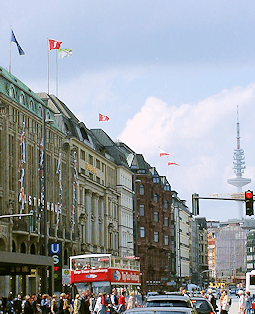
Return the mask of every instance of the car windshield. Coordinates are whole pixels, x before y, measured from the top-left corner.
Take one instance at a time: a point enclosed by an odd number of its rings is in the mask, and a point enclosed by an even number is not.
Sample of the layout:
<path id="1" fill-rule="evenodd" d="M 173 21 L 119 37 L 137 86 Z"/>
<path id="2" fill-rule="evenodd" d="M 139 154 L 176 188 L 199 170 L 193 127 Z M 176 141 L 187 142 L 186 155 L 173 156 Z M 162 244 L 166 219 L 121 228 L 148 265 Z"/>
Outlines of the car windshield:
<path id="1" fill-rule="evenodd" d="M 192 305 L 188 302 L 180 300 L 152 300 L 154 301 L 150 301 L 146 302 L 145 307 L 192 307 Z"/>
<path id="2" fill-rule="evenodd" d="M 198 309 L 198 311 L 201 310 L 211 311 L 211 308 L 209 303 L 205 300 L 192 300 L 193 303 L 197 311 Z"/>

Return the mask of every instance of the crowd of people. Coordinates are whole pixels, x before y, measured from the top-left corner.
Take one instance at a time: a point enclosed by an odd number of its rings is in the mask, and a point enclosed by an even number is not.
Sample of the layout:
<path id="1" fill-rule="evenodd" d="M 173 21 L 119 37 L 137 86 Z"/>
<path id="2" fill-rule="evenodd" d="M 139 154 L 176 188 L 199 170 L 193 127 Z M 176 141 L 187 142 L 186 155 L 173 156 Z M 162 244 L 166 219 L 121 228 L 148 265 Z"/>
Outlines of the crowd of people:
<path id="1" fill-rule="evenodd" d="M 130 309 L 137 306 L 136 305 L 134 294 L 131 290 L 127 303 L 125 297 L 125 293 L 124 289 L 118 297 L 117 294 L 117 290 L 113 289 L 111 294 L 107 295 L 105 292 L 99 293 L 97 297 L 88 290 L 84 291 L 80 294 L 76 294 L 73 301 L 70 294 L 61 293 L 58 299 L 57 294 L 51 297 L 47 294 L 39 295 L 38 296 L 34 295 L 31 296 L 27 295 L 23 298 L 19 293 L 14 299 L 11 293 L 8 298 L 3 298 L 0 304 L 3 314 L 80 314 L 106 314 L 108 309 L 113 314 L 118 314 L 123 312 L 127 309 Z"/>

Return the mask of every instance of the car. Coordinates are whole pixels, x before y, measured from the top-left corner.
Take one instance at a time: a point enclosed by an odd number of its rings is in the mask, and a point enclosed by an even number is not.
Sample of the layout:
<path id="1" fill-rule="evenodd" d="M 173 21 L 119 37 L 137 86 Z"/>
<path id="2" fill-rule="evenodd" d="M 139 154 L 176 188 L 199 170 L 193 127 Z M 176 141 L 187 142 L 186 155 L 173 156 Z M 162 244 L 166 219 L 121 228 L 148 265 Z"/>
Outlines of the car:
<path id="1" fill-rule="evenodd" d="M 143 308 L 135 308 L 128 310 L 125 311 L 124 314 L 197 314 L 195 307 L 146 307 Z"/>
<path id="2" fill-rule="evenodd" d="M 192 297 L 191 300 L 195 307 L 198 314 L 215 314 L 216 312 L 213 307 L 211 303 L 209 302 L 207 298 L 201 297 Z"/>
<path id="3" fill-rule="evenodd" d="M 194 308 L 194 306 L 190 299 L 187 295 L 183 295 L 178 293 L 171 293 L 173 294 L 156 295 L 148 297 L 145 303 L 145 307 L 181 307 Z"/>

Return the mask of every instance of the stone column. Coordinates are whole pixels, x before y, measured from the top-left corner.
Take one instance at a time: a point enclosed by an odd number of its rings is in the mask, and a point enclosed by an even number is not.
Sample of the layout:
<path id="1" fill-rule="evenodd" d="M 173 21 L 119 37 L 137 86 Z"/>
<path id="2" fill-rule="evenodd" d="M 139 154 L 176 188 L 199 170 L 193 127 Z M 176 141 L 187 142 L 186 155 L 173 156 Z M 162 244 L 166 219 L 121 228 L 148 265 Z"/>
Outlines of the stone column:
<path id="1" fill-rule="evenodd" d="M 93 232 L 94 237 L 93 238 L 93 245 L 99 245 L 99 218 L 98 220 L 99 212 L 99 195 L 97 193 L 93 193 L 93 206 L 94 222 L 94 226 L 93 230 L 97 230 L 97 232 Z"/>
<path id="2" fill-rule="evenodd" d="M 92 243 L 92 227 L 91 216 L 92 208 L 91 203 L 92 191 L 87 189 L 86 188 L 85 196 L 85 200 L 87 216 L 86 227 L 86 240 L 89 245 L 93 244 Z"/>

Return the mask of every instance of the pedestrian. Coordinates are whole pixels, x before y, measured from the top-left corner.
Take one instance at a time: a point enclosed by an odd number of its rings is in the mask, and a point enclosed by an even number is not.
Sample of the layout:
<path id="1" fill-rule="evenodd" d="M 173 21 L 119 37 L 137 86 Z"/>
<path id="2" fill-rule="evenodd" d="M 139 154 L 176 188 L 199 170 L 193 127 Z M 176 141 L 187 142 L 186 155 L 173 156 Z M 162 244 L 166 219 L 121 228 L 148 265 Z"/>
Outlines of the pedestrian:
<path id="1" fill-rule="evenodd" d="M 48 314 L 47 305 L 47 295 L 45 294 L 42 295 L 41 304 L 41 308 L 42 314 Z"/>
<path id="2" fill-rule="evenodd" d="M 238 311 L 240 314 L 244 314 L 245 308 L 245 299 L 243 290 L 239 290 L 238 292 L 239 298 L 239 304 Z"/>
<path id="3" fill-rule="evenodd" d="M 81 302 L 80 309 L 80 313 L 83 314 L 90 314 L 89 305 L 89 298 L 88 291 L 86 292 L 87 291 L 82 291 Z"/>
<path id="4" fill-rule="evenodd" d="M 110 299 L 111 303 L 115 309 L 116 307 L 117 309 L 118 304 L 117 291 L 115 288 L 113 290 L 112 288 L 112 293 Z"/>
<path id="5" fill-rule="evenodd" d="M 227 290 L 224 289 L 222 293 L 223 298 L 222 301 L 222 305 L 221 314 L 227 314 L 229 310 L 229 298 L 227 294 Z"/>
<path id="6" fill-rule="evenodd" d="M 14 301 L 14 310 L 15 314 L 21 314 L 22 312 L 22 301 L 21 296 L 22 295 L 18 294 Z"/>
<path id="7" fill-rule="evenodd" d="M 29 295 L 26 295 L 25 300 L 24 308 L 24 312 L 22 313 L 27 314 L 33 314 L 32 301 L 32 297 L 31 299 Z"/>
<path id="8" fill-rule="evenodd" d="M 213 294 L 212 295 L 212 290 L 210 287 L 207 291 L 208 295 L 208 301 L 210 302 L 216 312 L 217 305 L 216 304 L 216 300 Z"/>
<path id="9" fill-rule="evenodd" d="M 80 312 L 81 302 L 80 295 L 78 294 L 76 294 L 74 302 L 74 309 L 73 313 L 75 314 L 79 314 Z"/>
<path id="10" fill-rule="evenodd" d="M 54 294 L 52 297 L 51 304 L 51 313 L 53 314 L 57 314 L 58 312 L 57 296 L 57 295 Z"/>
<path id="11" fill-rule="evenodd" d="M 131 309 L 136 307 L 136 304 L 134 296 L 134 292 L 132 290 L 129 295 L 128 303 L 127 306 L 127 310 Z"/>
<path id="12" fill-rule="evenodd" d="M 89 301 L 89 309 L 91 314 L 94 314 L 95 313 L 94 309 L 96 304 L 96 300 L 95 295 L 96 294 L 92 293 L 90 298 Z"/>
<path id="13" fill-rule="evenodd" d="M 205 298 L 207 298 L 206 293 L 205 295 L 205 290 L 202 290 L 201 292 L 201 296 Z"/>
<path id="14" fill-rule="evenodd" d="M 98 314 L 106 314 L 107 312 L 107 308 L 108 304 L 106 298 L 107 295 L 106 292 L 103 292 L 101 298 L 101 302 L 102 306 L 100 310 L 99 309 Z"/>
<path id="15" fill-rule="evenodd" d="M 63 314 L 64 313 L 63 308 L 65 297 L 65 293 L 61 293 L 60 296 L 59 301 L 58 312 L 59 314 Z"/>
<path id="16" fill-rule="evenodd" d="M 126 308 L 125 296 L 125 292 L 126 291 L 122 290 L 121 295 L 120 295 L 118 300 L 119 308 L 119 312 L 124 312 Z"/>
<path id="17" fill-rule="evenodd" d="M 251 313 L 252 303 L 252 298 L 250 294 L 250 291 L 246 291 L 245 304 L 245 314 L 249 314 Z"/>
<path id="18" fill-rule="evenodd" d="M 73 309 L 71 303 L 71 297 L 68 293 L 65 297 L 64 303 L 63 306 L 63 310 L 64 314 L 69 314 L 73 312 Z"/>
<path id="19" fill-rule="evenodd" d="M 14 303 L 12 295 L 10 294 L 8 297 L 6 305 L 6 313 L 11 314 L 14 312 Z"/>

